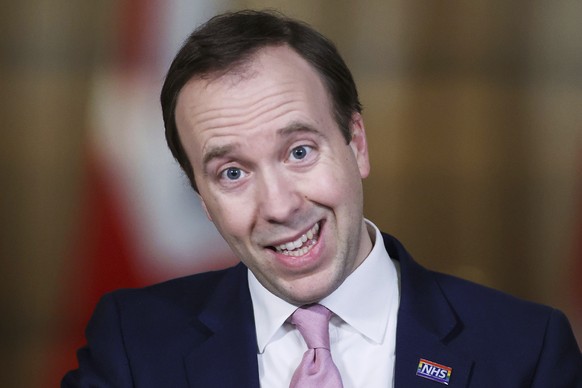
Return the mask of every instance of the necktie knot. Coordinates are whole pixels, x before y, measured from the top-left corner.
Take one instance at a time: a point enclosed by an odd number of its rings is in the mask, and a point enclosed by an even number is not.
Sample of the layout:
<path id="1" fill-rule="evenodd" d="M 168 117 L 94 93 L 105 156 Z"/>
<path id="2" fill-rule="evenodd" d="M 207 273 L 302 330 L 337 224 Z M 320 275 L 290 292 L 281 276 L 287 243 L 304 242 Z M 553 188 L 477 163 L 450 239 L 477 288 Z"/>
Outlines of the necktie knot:
<path id="1" fill-rule="evenodd" d="M 329 350 L 330 346 L 329 333 L 329 322 L 332 312 L 322 305 L 315 304 L 313 305 L 303 306 L 297 309 L 293 314 L 291 318 L 291 323 L 295 325 L 303 337 L 309 349 L 316 349 L 321 348 Z"/>
<path id="2" fill-rule="evenodd" d="M 323 306 L 318 304 L 299 307 L 291 316 L 290 322 L 295 325 L 303 337 L 308 347 L 299 366 L 293 375 L 290 386 L 292 388 L 342 388 L 341 377 L 338 368 L 333 362 L 330 351 L 329 328 L 329 322 L 332 312 Z"/>

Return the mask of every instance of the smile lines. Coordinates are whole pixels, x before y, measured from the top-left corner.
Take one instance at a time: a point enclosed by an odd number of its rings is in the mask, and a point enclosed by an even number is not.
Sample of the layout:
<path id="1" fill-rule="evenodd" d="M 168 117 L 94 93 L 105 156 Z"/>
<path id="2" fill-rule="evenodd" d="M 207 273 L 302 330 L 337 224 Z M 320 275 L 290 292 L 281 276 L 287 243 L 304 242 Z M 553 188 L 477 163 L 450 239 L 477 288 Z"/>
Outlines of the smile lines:
<path id="1" fill-rule="evenodd" d="M 317 222 L 310 230 L 294 241 L 279 245 L 275 247 L 276 251 L 283 254 L 293 256 L 300 256 L 306 254 L 309 250 L 317 241 L 318 233 L 319 229 L 319 225 Z"/>

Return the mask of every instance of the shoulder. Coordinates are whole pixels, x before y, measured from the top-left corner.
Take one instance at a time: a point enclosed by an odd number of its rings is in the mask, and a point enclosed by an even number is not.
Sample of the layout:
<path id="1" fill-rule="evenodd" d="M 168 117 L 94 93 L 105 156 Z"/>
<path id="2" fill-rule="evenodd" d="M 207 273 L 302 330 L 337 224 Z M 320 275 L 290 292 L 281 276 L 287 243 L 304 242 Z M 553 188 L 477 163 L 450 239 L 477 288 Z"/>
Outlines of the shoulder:
<path id="1" fill-rule="evenodd" d="M 435 333 L 447 350 L 474 363 L 473 378 L 485 381 L 509 381 L 508 376 L 540 384 L 539 386 L 571 386 L 582 379 L 582 357 L 568 320 L 562 312 L 551 307 L 518 298 L 497 290 L 453 276 L 429 270 L 416 263 L 397 240 L 385 234 L 384 239 L 390 256 L 400 263 L 401 275 L 401 308 L 399 318 L 400 332 L 412 341 L 419 335 L 419 330 Z M 498 386 L 494 383 L 488 386 Z"/>
<path id="2" fill-rule="evenodd" d="M 224 283 L 231 287 L 235 285 L 224 281 L 227 278 L 231 279 L 236 278 L 242 282 L 246 277 L 246 267 L 239 265 L 234 267 L 220 270 L 201 273 L 174 279 L 141 288 L 127 289 L 122 289 L 111 292 L 103 297 L 102 302 L 114 302 L 121 311 L 147 314 L 148 311 L 172 311 L 190 314 L 201 309 Z"/>
<path id="3" fill-rule="evenodd" d="M 227 317 L 232 308 L 231 296 L 236 295 L 243 301 L 247 299 L 243 292 L 246 286 L 247 270 L 242 264 L 228 269 L 198 274 L 168 281 L 143 288 L 118 290 L 104 295 L 98 304 L 86 329 L 87 345 L 78 351 L 79 368 L 69 373 L 63 381 L 63 386 L 136 386 L 143 381 L 149 386 L 183 386 L 183 357 L 209 337 L 210 330 L 200 318 L 205 313 L 219 311 L 218 317 Z"/>
<path id="4" fill-rule="evenodd" d="M 392 236 L 384 234 L 384 241 L 390 256 L 399 262 L 401 270 L 402 288 L 407 297 L 414 297 L 417 302 L 436 293 L 443 296 L 449 305 L 459 314 L 482 321 L 489 321 L 499 318 L 517 320 L 521 317 L 526 321 L 534 317 L 541 318 L 549 316 L 555 310 L 550 307 L 522 299 L 501 291 L 454 276 L 434 271 L 426 268 L 414 261 L 399 241 Z"/>
<path id="5" fill-rule="evenodd" d="M 444 295 L 452 306 L 457 306 L 458 310 L 466 307 L 467 312 L 463 315 L 470 315 L 479 320 L 485 319 L 490 320 L 495 317 L 503 318 L 505 321 L 510 320 L 518 320 L 522 319 L 526 322 L 530 322 L 530 318 L 545 318 L 552 314 L 555 310 L 548 306 L 526 300 L 492 288 L 450 275 L 432 271 L 429 271 L 441 289 Z"/>
<path id="6" fill-rule="evenodd" d="M 530 381 L 545 386 L 580 386 L 582 382 L 582 356 L 568 319 L 561 311 L 551 307 L 518 298 L 496 290 L 448 275 L 432 272 L 445 297 L 457 316 L 460 331 L 457 337 L 452 337 L 449 345 L 469 354 L 485 368 L 476 367 L 474 373 L 488 379 L 488 373 L 494 370 L 504 370 L 500 375 L 507 376 L 522 369 Z M 499 360 L 505 360 L 504 365 L 498 365 Z"/>
<path id="7" fill-rule="evenodd" d="M 104 295 L 96 306 L 86 331 L 86 336 L 97 338 L 108 335 L 114 330 L 118 330 L 129 342 L 131 337 L 137 342 L 147 342 L 151 338 L 161 337 L 163 333 L 169 337 L 199 321 L 200 314 L 206 310 L 209 304 L 228 304 L 228 295 L 241 293 L 236 290 L 246 286 L 246 267 L 238 265 L 227 269 L 197 274 L 175 279 L 141 288 L 125 289 L 117 290 Z M 203 324 L 199 331 L 204 332 Z"/>

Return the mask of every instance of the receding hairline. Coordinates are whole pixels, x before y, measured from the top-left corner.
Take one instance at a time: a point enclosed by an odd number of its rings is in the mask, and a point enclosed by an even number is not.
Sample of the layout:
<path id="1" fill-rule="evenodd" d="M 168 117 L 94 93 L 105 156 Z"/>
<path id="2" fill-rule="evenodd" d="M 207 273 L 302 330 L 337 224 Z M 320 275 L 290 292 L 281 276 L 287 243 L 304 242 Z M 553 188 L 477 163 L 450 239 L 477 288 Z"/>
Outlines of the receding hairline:
<path id="1" fill-rule="evenodd" d="M 235 87 L 238 83 L 250 80 L 259 75 L 259 71 L 254 68 L 254 67 L 262 53 L 266 50 L 274 48 L 287 48 L 291 52 L 310 69 L 320 82 L 324 92 L 327 97 L 328 108 L 333 118 L 334 114 L 334 106 L 333 97 L 329 89 L 326 84 L 324 76 L 320 73 L 319 69 L 307 60 L 293 47 L 286 43 L 280 43 L 278 44 L 267 44 L 256 49 L 252 53 L 231 66 L 224 69 L 202 73 L 194 74 L 184 84 L 177 94 L 176 103 L 174 110 L 176 130 L 181 143 L 184 144 L 180 132 L 182 132 L 178 123 L 178 106 L 182 97 L 183 93 L 186 88 L 194 83 L 198 83 L 198 87 L 205 89 L 211 84 L 215 82 L 221 82 L 228 78 L 231 83 L 230 87 Z M 291 131 L 295 128 L 303 127 L 304 129 L 311 128 L 314 132 L 318 132 L 306 123 L 294 122 L 278 131 Z M 203 156 L 203 166 L 206 161 L 206 156 Z M 224 154 L 224 152 L 219 153 Z"/>
<path id="2" fill-rule="evenodd" d="M 233 77 L 233 86 L 239 81 L 243 81 L 253 78 L 257 73 L 252 70 L 253 66 L 257 61 L 257 58 L 266 50 L 274 48 L 287 48 L 303 60 L 321 77 L 317 68 L 307 61 L 300 52 L 299 52 L 292 46 L 286 42 L 281 42 L 277 43 L 268 43 L 258 46 L 246 53 L 238 59 L 226 66 L 216 69 L 195 73 L 184 83 L 178 93 L 178 97 L 186 85 L 194 80 L 200 80 L 205 81 L 209 84 L 225 78 Z"/>

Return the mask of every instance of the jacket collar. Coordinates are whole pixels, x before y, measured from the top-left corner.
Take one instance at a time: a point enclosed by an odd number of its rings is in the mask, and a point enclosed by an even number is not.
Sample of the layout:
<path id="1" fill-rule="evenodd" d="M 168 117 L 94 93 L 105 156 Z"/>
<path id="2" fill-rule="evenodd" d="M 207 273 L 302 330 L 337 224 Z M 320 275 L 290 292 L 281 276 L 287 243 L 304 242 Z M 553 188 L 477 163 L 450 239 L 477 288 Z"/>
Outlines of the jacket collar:
<path id="1" fill-rule="evenodd" d="M 458 354 L 448 346 L 463 331 L 463 326 L 442 290 L 433 273 L 425 269 L 414 261 L 399 242 L 393 237 L 383 234 L 384 242 L 391 257 L 400 262 L 401 290 L 401 296 L 397 327 L 396 346 L 395 387 L 437 387 L 438 383 L 416 375 L 421 358 L 444 366 L 452 368 L 449 387 L 467 387 L 473 362 L 462 354 Z"/>
<path id="2" fill-rule="evenodd" d="M 203 310 L 192 323 L 192 330 L 206 333 L 185 358 L 185 367 L 190 387 L 223 387 L 232 386 L 259 387 L 258 367 L 256 353 L 256 337 L 252 305 L 247 283 L 247 269 L 242 263 L 224 272 L 224 276 L 216 287 L 215 291 Z"/>

